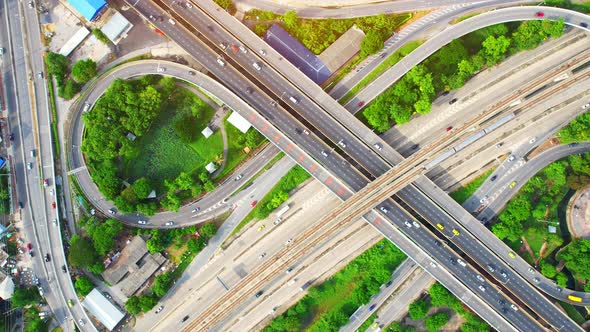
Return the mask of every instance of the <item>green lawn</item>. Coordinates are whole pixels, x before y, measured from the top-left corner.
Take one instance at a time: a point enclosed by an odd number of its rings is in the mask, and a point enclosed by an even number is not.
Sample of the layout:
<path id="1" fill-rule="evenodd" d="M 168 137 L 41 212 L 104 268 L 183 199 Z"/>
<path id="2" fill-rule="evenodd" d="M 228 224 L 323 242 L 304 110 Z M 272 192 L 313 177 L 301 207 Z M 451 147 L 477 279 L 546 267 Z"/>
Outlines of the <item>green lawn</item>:
<path id="1" fill-rule="evenodd" d="M 466 185 L 451 193 L 450 192 L 450 196 L 456 201 L 461 204 L 467 200 L 482 184 L 487 178 L 494 170 L 495 168 L 484 173 Z"/>
<path id="2" fill-rule="evenodd" d="M 197 140 L 190 144 L 186 144 L 180 140 L 174 129 L 174 122 L 181 115 L 172 105 L 165 105 L 158 117 L 154 120 L 153 125 L 146 134 L 136 141 L 141 152 L 136 158 L 123 161 L 124 173 L 130 181 L 145 176 L 158 182 L 158 190 L 162 189 L 163 179 L 175 179 L 181 172 L 190 172 L 198 168 L 203 167 L 217 156 L 223 154 L 223 144 L 220 130 L 206 140 L 200 133 L 212 117 L 215 111 L 207 105 L 199 118 L 195 129 L 199 132 Z M 185 94 L 189 92 L 183 89 Z"/>
<path id="3" fill-rule="evenodd" d="M 220 178 L 232 171 L 239 163 L 247 157 L 247 154 L 243 150 L 244 146 L 243 141 L 246 135 L 241 132 L 234 126 L 227 121 L 227 119 L 231 113 L 231 112 L 223 119 L 223 124 L 226 132 L 228 143 L 228 156 L 226 161 L 226 165 L 224 171 L 220 174 Z"/>

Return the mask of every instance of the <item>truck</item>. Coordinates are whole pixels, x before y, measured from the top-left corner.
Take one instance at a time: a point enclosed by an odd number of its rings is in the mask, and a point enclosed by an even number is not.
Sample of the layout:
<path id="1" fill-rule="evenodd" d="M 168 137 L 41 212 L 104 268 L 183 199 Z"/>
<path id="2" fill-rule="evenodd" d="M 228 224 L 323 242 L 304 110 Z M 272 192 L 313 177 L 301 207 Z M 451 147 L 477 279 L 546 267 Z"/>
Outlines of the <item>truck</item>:
<path id="1" fill-rule="evenodd" d="M 281 209 L 277 212 L 277 218 L 274 222 L 273 224 L 276 225 L 280 224 L 283 220 L 282 216 L 291 208 L 289 207 L 291 206 L 287 205 Z"/>
<path id="2" fill-rule="evenodd" d="M 582 299 L 579 297 L 571 295 L 568 295 L 568 299 L 571 301 L 578 302 L 582 302 Z"/>
<path id="3" fill-rule="evenodd" d="M 312 281 L 309 281 L 307 282 L 301 286 L 300 290 L 303 291 L 304 291 L 309 288 L 312 284 Z"/>

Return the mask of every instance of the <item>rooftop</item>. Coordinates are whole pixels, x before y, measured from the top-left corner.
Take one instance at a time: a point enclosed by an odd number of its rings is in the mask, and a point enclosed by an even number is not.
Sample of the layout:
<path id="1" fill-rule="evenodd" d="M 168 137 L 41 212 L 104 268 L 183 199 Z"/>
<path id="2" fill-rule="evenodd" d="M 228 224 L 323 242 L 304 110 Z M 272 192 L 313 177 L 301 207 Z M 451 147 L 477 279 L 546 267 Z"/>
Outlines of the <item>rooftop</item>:
<path id="1" fill-rule="evenodd" d="M 95 288 L 88 294 L 82 303 L 83 306 L 95 317 L 109 330 L 113 330 L 118 323 L 124 318 L 124 314 L 115 306 L 107 299 L 104 296 L 104 295 Z"/>

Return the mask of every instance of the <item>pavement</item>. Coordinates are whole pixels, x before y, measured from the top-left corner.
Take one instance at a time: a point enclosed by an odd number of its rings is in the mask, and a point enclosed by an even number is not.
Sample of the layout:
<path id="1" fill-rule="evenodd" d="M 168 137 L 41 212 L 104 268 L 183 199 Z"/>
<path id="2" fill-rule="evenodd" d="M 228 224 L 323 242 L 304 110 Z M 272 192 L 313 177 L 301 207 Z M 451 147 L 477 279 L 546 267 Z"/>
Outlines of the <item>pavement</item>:
<path id="1" fill-rule="evenodd" d="M 568 227 L 570 232 L 574 238 L 580 238 L 590 239 L 590 186 L 586 186 L 585 188 L 577 191 L 575 195 L 571 200 L 569 213 L 566 216 L 568 220 Z"/>

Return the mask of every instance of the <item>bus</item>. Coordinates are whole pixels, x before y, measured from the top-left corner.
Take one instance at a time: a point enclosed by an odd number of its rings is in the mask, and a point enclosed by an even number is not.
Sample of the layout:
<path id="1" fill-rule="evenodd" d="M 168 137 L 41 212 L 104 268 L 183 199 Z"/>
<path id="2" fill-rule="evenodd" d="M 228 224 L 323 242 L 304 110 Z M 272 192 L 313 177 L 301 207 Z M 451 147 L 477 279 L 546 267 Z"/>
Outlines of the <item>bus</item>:
<path id="1" fill-rule="evenodd" d="M 579 297 L 571 295 L 568 295 L 568 299 L 575 302 L 582 302 L 582 299 Z"/>

